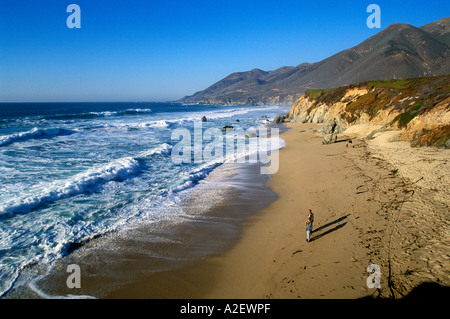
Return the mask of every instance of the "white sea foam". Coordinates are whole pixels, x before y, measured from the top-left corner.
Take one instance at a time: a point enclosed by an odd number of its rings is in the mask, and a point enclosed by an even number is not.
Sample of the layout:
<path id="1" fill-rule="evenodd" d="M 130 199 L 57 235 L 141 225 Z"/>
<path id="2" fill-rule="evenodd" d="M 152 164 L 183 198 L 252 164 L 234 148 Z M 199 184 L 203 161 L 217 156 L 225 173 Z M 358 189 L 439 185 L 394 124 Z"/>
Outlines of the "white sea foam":
<path id="1" fill-rule="evenodd" d="M 152 110 L 148 108 L 145 109 L 139 108 L 135 109 L 128 109 L 124 111 L 123 112 L 123 113 L 128 114 L 135 114 L 148 113 L 152 113 Z"/>
<path id="2" fill-rule="evenodd" d="M 118 112 L 112 111 L 104 111 L 102 112 L 91 112 L 87 113 L 89 114 L 97 116 L 114 116 L 118 115 Z M 81 115 L 83 115 L 82 113 Z"/>
<path id="3" fill-rule="evenodd" d="M 164 155 L 171 155 L 172 145 L 166 143 L 162 143 L 162 144 L 148 151 L 146 151 L 139 153 L 137 157 L 140 158 L 144 158 L 153 155 L 157 154 Z"/>
<path id="4" fill-rule="evenodd" d="M 245 146 L 242 150 L 235 149 L 232 153 L 226 154 L 221 158 L 217 158 L 204 163 L 197 168 L 190 172 L 182 179 L 182 183 L 178 186 L 172 189 L 172 192 L 179 192 L 195 186 L 199 181 L 207 177 L 210 172 L 223 163 L 232 163 L 240 160 L 250 162 L 250 156 L 254 157 L 254 163 L 268 164 L 268 160 L 262 156 L 267 156 L 271 152 L 280 149 L 286 145 L 284 140 L 277 136 L 275 137 L 263 137 L 255 138 L 255 141 L 247 144 Z"/>
<path id="5" fill-rule="evenodd" d="M 92 115 L 99 116 L 103 116 L 104 117 L 122 115 L 135 115 L 145 113 L 152 113 L 152 110 L 147 108 L 146 109 L 138 108 L 136 109 L 128 109 L 121 111 L 111 111 L 91 112 L 87 113 Z M 83 113 L 79 115 L 83 115 L 85 113 Z"/>
<path id="6" fill-rule="evenodd" d="M 34 128 L 26 132 L 22 132 L 0 137 L 0 146 L 4 146 L 19 142 L 27 141 L 31 139 L 51 138 L 53 137 L 67 135 L 74 134 L 76 131 L 59 128 L 50 128 L 44 129 L 38 128 Z"/>
<path id="7" fill-rule="evenodd" d="M 29 195 L 20 199 L 15 198 L 10 201 L 0 205 L 0 216 L 6 214 L 13 214 L 19 212 L 24 213 L 29 212 L 38 207 L 62 199 L 77 195 L 96 188 L 108 182 L 118 179 L 126 179 L 136 174 L 141 168 L 141 163 L 137 160 L 131 157 L 126 157 L 111 162 L 105 165 L 91 169 L 83 173 L 78 174 L 68 180 L 61 180 L 45 185 L 39 184 L 34 188 L 37 194 Z"/>
<path id="8" fill-rule="evenodd" d="M 70 294 L 66 295 L 58 295 L 60 296 L 55 295 L 51 295 L 46 293 L 39 288 L 37 286 L 35 282 L 31 282 L 33 283 L 28 284 L 29 289 L 34 292 L 41 298 L 46 299 L 97 299 L 96 297 L 88 295 L 74 295 Z"/>
<path id="9" fill-rule="evenodd" d="M 215 168 L 221 164 L 221 162 L 213 162 L 209 163 L 206 163 L 202 165 L 198 168 L 193 171 L 188 173 L 183 177 L 181 177 L 181 184 L 171 189 L 172 194 L 173 193 L 177 193 L 192 187 L 196 185 L 199 181 L 207 177 L 210 172 Z"/>
<path id="10" fill-rule="evenodd" d="M 249 157 L 257 155 L 267 155 L 271 152 L 279 149 L 285 147 L 285 142 L 281 137 L 276 136 L 274 137 L 254 137 L 249 139 L 249 143 L 243 149 L 231 154 L 227 154 L 225 158 L 224 162 L 228 163 L 237 161 L 237 160 L 245 157 Z M 267 164 L 266 162 L 261 164 Z"/>

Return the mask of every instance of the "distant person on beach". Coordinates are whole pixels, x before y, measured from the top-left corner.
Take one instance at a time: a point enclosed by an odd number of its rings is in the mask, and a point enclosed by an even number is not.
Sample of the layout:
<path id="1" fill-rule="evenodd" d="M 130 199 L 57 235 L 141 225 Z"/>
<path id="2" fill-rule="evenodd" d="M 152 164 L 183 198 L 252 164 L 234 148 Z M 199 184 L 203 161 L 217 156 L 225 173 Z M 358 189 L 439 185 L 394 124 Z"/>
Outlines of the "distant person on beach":
<path id="1" fill-rule="evenodd" d="M 347 147 L 352 147 L 352 140 L 349 140 L 349 141 L 346 146 Z"/>
<path id="2" fill-rule="evenodd" d="M 310 242 L 310 235 L 312 231 L 314 218 L 314 214 L 312 213 L 311 209 L 309 209 L 308 216 L 306 223 L 306 227 L 307 237 L 306 241 L 309 242 Z"/>

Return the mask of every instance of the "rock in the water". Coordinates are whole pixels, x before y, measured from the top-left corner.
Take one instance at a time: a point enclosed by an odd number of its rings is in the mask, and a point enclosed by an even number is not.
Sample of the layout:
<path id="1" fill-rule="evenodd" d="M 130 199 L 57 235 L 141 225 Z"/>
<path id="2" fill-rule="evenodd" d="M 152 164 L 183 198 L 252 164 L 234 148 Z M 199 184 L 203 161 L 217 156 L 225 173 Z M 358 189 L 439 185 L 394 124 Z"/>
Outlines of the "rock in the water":
<path id="1" fill-rule="evenodd" d="M 288 115 L 278 115 L 278 117 L 277 115 L 273 121 L 274 124 L 281 124 L 285 122 L 285 119 L 287 119 Z"/>
<path id="2" fill-rule="evenodd" d="M 337 134 L 333 133 L 332 134 L 325 136 L 325 137 L 322 142 L 322 144 L 331 144 L 337 142 Z"/>
<path id="3" fill-rule="evenodd" d="M 203 116 L 201 119 L 202 122 L 207 122 L 207 120 L 206 116 Z"/>
<path id="4" fill-rule="evenodd" d="M 260 117 L 263 119 L 267 119 L 267 117 L 268 116 L 264 115 Z"/>
<path id="5" fill-rule="evenodd" d="M 247 138 L 250 138 L 259 137 L 259 134 L 255 133 L 256 132 L 253 132 L 245 134 L 246 139 Z"/>
<path id="6" fill-rule="evenodd" d="M 228 129 L 232 129 L 235 128 L 231 125 L 227 125 L 223 127 L 222 127 L 221 131 L 224 132 Z"/>

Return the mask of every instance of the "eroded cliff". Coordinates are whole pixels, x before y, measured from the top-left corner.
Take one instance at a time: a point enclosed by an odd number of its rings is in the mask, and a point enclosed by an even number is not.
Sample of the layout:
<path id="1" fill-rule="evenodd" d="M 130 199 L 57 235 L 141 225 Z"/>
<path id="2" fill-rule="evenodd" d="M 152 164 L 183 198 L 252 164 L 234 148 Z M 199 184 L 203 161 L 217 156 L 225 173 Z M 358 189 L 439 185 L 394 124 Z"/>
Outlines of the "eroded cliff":
<path id="1" fill-rule="evenodd" d="M 350 127 L 357 124 L 367 124 L 380 127 L 382 129 L 397 129 L 402 131 L 399 136 L 402 140 L 411 142 L 411 146 L 432 146 L 450 148 L 450 74 L 440 76 L 383 81 L 372 81 L 341 87 L 335 89 L 309 90 L 295 102 L 290 111 L 288 117 L 292 122 L 313 123 L 325 123 L 320 132 L 324 134 L 341 133 Z"/>

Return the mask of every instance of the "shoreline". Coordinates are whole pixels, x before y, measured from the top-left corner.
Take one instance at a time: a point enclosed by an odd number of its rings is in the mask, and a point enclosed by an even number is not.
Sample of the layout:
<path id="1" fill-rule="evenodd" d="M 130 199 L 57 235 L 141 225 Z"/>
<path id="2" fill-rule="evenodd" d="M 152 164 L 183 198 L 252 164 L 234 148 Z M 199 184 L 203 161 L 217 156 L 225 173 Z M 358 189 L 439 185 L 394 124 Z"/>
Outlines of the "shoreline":
<path id="1" fill-rule="evenodd" d="M 390 144 L 395 132 L 382 132 L 367 140 L 368 128 L 354 129 L 343 133 L 337 143 L 326 145 L 320 144 L 324 136 L 316 133 L 319 124 L 284 123 L 288 128 L 279 136 L 287 142 L 285 147 L 277 151 L 279 158 L 279 171 L 269 176 L 259 175 L 259 165 L 241 166 L 223 165 L 213 171 L 183 203 L 187 211 L 174 236 L 162 225 L 154 229 L 149 225 L 126 234 L 101 237 L 54 264 L 51 275 L 45 267 L 37 267 L 30 272 L 36 276 L 46 274 L 45 280 L 34 282 L 38 287 L 42 282 L 47 290 L 41 295 L 39 290 L 31 291 L 30 297 L 93 296 L 101 298 L 212 299 L 348 299 L 370 297 L 401 298 L 419 284 L 429 281 L 449 286 L 449 221 L 445 214 L 449 209 L 448 203 L 439 199 L 448 189 L 448 165 L 445 159 L 448 153 L 426 149 L 412 149 L 403 144 L 402 153 L 396 157 L 398 146 Z M 429 153 L 441 164 L 439 189 L 429 189 L 433 184 L 433 176 L 426 176 L 414 183 L 416 175 L 401 174 L 403 156 L 420 163 L 412 154 L 419 154 L 421 159 Z M 68 264 L 80 262 L 83 270 L 83 289 L 75 293 L 60 285 L 67 279 L 66 268 Z M 367 267 L 373 264 L 379 265 L 381 270 L 381 289 L 367 287 Z M 311 242 L 306 242 L 305 222 L 308 209 L 313 209 L 315 219 Z M 421 227 L 419 209 L 433 209 L 435 220 L 427 218 L 428 227 Z M 408 163 L 423 175 L 431 168 Z M 215 190 L 218 184 L 228 194 L 223 196 Z M 202 198 L 209 198 L 214 205 L 203 205 Z M 346 148 L 346 140 L 352 138 L 354 147 Z M 9 298 L 22 294 L 20 289 Z M 436 163 L 430 160 L 428 164 L 434 167 Z"/>
<path id="2" fill-rule="evenodd" d="M 261 163 L 246 163 L 224 163 L 215 167 L 193 187 L 184 190 L 176 203 L 167 207 L 165 214 L 157 215 L 153 218 L 143 219 L 141 223 L 136 223 L 118 230 L 113 230 L 99 236 L 95 236 L 80 243 L 70 243 L 68 254 L 53 260 L 33 263 L 21 270 L 12 287 L 2 298 L 61 298 L 78 296 L 104 298 L 109 296 L 116 291 L 125 291 L 125 287 L 150 276 L 183 268 L 206 258 L 222 253 L 238 242 L 242 235 L 241 230 L 242 221 L 254 214 L 278 197 L 267 184 L 271 176 L 260 174 Z M 81 289 L 71 290 L 66 286 L 67 273 L 66 268 L 73 263 L 80 267 L 83 282 Z M 126 292 L 123 298 L 130 298 Z"/>
<path id="3" fill-rule="evenodd" d="M 411 205 L 404 205 L 410 198 L 411 182 L 396 173 L 395 168 L 378 154 L 356 135 L 348 135 L 353 139 L 355 148 L 346 148 L 345 138 L 332 145 L 321 145 L 322 136 L 314 133 L 321 125 L 287 123 L 288 129 L 281 136 L 286 142 L 286 146 L 279 151 L 279 169 L 269 182 L 269 187 L 278 194 L 279 198 L 243 223 L 243 237 L 226 252 L 204 259 L 177 270 L 165 272 L 127 287 L 108 296 L 112 298 L 265 299 L 348 299 L 369 297 L 400 298 L 422 283 L 429 281 L 449 285 L 448 268 L 448 259 L 437 263 L 441 271 L 433 276 L 430 272 L 424 274 L 427 264 L 420 263 L 424 257 L 410 254 L 404 247 L 407 243 L 413 251 L 416 247 L 409 229 L 398 228 L 402 225 L 410 225 L 415 217 L 404 210 L 411 210 Z M 373 264 L 379 265 L 381 270 L 381 289 L 369 288 L 367 284 L 367 267 Z M 315 214 L 315 223 L 311 243 L 306 243 L 305 220 L 309 207 Z M 433 258 L 439 259 L 438 255 L 449 251 L 445 241 Z M 167 287 L 171 287 L 155 294 L 150 292 L 151 287 Z M 415 188 L 416 198 L 420 198 L 421 189 Z M 403 271 L 413 267 L 414 271 Z"/>
<path id="4" fill-rule="evenodd" d="M 233 188 L 232 195 L 228 194 L 224 203 L 215 203 L 214 207 L 192 213 L 205 220 L 204 228 L 198 228 L 197 231 L 202 232 L 207 231 L 207 235 L 203 234 L 196 234 L 204 239 L 200 246 L 208 246 L 211 240 L 217 240 L 216 248 L 212 251 L 205 251 L 205 255 L 179 267 L 153 273 L 147 276 L 141 276 L 139 280 L 123 286 L 107 294 L 104 298 L 111 299 L 133 298 L 144 299 L 200 299 L 206 292 L 211 290 L 216 279 L 215 274 L 219 269 L 214 262 L 214 258 L 219 258 L 238 245 L 245 235 L 246 223 L 253 218 L 269 205 L 277 200 L 278 196 L 268 185 L 270 176 L 260 174 L 261 164 L 251 164 L 247 163 L 241 164 L 231 163 L 219 165 L 218 170 L 214 172 L 204 180 L 205 185 L 208 192 L 208 184 L 216 182 L 220 183 L 220 188 L 210 189 L 214 191 L 221 190 L 227 185 Z M 205 195 L 201 188 L 197 188 L 181 205 L 189 211 L 195 211 Z M 234 176 L 224 179 L 217 179 L 214 175 L 226 166 L 233 167 L 236 172 Z M 221 237 L 217 231 L 218 227 L 211 228 L 215 220 L 220 223 L 223 219 L 222 225 L 230 225 L 233 229 L 233 234 L 228 233 Z"/>
<path id="5" fill-rule="evenodd" d="M 277 198 L 277 194 L 273 192 L 267 184 L 271 177 L 260 174 L 261 164 L 237 163 L 224 163 L 216 168 L 194 188 L 190 189 L 189 194 L 173 210 L 183 212 L 174 224 L 169 216 L 165 219 L 155 223 L 147 222 L 133 229 L 110 233 L 88 241 L 68 255 L 49 264 L 39 263 L 29 268 L 20 275 L 17 286 L 4 297 L 9 298 L 74 298 L 78 296 L 82 298 L 172 298 L 176 297 L 189 298 L 192 288 L 187 280 L 183 289 L 183 281 L 179 279 L 167 280 L 175 274 L 187 271 L 204 260 L 223 253 L 235 245 L 242 237 L 242 223 L 247 218 L 257 213 Z M 66 287 L 67 274 L 66 269 L 69 264 L 76 264 L 80 266 L 82 277 L 81 289 L 72 291 Z M 148 283 L 142 287 L 142 282 Z"/>

